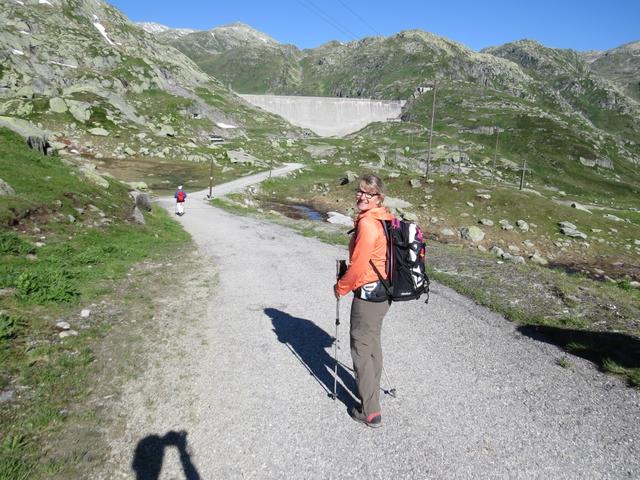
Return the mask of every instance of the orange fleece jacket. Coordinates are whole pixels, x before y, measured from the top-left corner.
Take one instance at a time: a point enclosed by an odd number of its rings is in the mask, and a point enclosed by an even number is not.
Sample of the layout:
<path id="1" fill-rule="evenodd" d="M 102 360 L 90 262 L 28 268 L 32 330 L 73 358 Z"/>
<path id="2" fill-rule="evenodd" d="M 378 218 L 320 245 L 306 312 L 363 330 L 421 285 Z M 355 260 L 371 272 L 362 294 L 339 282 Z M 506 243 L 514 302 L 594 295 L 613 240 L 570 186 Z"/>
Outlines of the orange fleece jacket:
<path id="1" fill-rule="evenodd" d="M 337 283 L 337 291 L 339 295 L 343 296 L 365 284 L 379 280 L 378 276 L 369 262 L 371 259 L 384 278 L 386 278 L 386 259 L 387 241 L 382 224 L 379 220 L 390 220 L 394 218 L 385 207 L 376 207 L 360 214 L 355 221 L 355 233 L 352 237 L 349 245 L 350 261 L 347 271 Z"/>

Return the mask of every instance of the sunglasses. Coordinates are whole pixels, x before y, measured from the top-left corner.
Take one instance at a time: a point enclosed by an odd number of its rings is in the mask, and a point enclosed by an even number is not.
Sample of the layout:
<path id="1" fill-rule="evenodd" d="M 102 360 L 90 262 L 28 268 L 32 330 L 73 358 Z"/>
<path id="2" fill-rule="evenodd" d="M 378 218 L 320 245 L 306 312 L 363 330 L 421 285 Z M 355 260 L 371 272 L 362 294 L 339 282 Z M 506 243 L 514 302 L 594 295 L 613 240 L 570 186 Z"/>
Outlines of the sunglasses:
<path id="1" fill-rule="evenodd" d="M 368 200 L 369 200 L 376 196 L 377 196 L 381 195 L 377 193 L 374 194 L 363 191 L 359 189 L 358 188 L 355 192 L 356 196 L 363 196 Z"/>

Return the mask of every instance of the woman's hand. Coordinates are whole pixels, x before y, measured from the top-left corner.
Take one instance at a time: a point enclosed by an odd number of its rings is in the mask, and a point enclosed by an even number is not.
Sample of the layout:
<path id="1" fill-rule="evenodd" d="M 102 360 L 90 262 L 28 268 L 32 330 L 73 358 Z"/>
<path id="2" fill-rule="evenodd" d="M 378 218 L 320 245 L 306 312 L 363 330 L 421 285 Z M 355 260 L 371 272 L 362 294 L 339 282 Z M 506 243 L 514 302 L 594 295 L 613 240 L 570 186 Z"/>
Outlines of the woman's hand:
<path id="1" fill-rule="evenodd" d="M 340 299 L 340 295 L 337 290 L 337 284 L 334 284 L 333 289 L 334 297 L 335 295 L 336 299 Z"/>

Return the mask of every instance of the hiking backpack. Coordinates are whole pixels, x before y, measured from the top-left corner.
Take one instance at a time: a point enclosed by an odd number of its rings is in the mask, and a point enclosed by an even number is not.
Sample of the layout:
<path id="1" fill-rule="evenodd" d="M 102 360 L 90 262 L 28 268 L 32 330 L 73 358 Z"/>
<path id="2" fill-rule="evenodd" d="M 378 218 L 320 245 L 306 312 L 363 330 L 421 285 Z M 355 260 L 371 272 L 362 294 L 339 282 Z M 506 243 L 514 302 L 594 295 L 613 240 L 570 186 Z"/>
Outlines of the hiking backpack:
<path id="1" fill-rule="evenodd" d="M 417 299 L 423 294 L 427 295 L 426 303 L 428 303 L 430 282 L 425 270 L 425 244 L 422 230 L 414 223 L 394 218 L 393 220 L 381 220 L 387 241 L 387 256 L 386 267 L 387 279 L 383 279 L 381 274 L 370 259 L 370 262 L 387 291 L 390 301 L 403 301 Z"/>
<path id="2" fill-rule="evenodd" d="M 185 200 L 186 195 L 184 191 L 183 190 L 179 190 L 177 194 L 177 201 L 180 202 L 184 202 Z"/>

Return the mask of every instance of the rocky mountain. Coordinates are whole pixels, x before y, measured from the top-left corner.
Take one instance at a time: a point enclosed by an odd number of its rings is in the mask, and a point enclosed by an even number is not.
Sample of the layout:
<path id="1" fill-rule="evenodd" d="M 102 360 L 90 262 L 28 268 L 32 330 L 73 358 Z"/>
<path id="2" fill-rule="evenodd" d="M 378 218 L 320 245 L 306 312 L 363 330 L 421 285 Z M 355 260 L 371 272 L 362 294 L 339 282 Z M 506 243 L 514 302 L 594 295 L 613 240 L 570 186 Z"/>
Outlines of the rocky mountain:
<path id="1" fill-rule="evenodd" d="M 430 90 L 434 80 L 438 80 L 439 95 L 436 127 L 453 149 L 464 139 L 478 154 L 493 147 L 496 128 L 502 131 L 503 150 L 517 164 L 526 159 L 533 165 L 540 165 L 549 177 L 586 166 L 595 177 L 609 174 L 615 165 L 624 173 L 636 174 L 640 158 L 640 110 L 637 100 L 627 93 L 634 88 L 633 79 L 638 77 L 634 54 L 638 44 L 631 44 L 606 54 L 593 53 L 586 55 L 570 50 L 548 48 L 534 41 L 524 40 L 476 52 L 457 42 L 419 30 L 409 30 L 387 37 L 371 37 L 348 43 L 330 42 L 314 49 L 302 50 L 272 41 L 264 41 L 258 33 L 243 26 L 186 35 L 170 42 L 200 65 L 239 92 L 392 99 L 408 99 L 403 117 L 405 121 L 427 126 L 429 121 L 432 97 L 421 93 Z"/>
<path id="2" fill-rule="evenodd" d="M 633 123 L 639 111 L 638 101 L 628 94 L 634 90 L 633 80 L 639 71 L 634 53 L 637 49 L 637 43 L 589 59 L 575 51 L 547 48 L 534 41 L 525 40 L 487 49 L 479 53 L 451 40 L 418 30 L 405 31 L 389 37 L 371 37 L 350 43 L 330 42 L 317 48 L 301 51 L 289 45 L 282 45 L 244 25 L 235 25 L 175 38 L 169 42 L 190 57 L 205 70 L 217 76 L 241 93 L 263 93 L 395 99 L 407 99 L 420 87 L 436 78 L 450 83 L 461 82 L 499 91 L 516 98 L 538 103 L 553 111 L 578 114 L 600 126 L 610 126 L 610 112 L 629 117 L 624 121 Z"/>
<path id="3" fill-rule="evenodd" d="M 175 47 L 192 59 L 205 71 L 240 93 L 247 92 L 285 91 L 300 82 L 300 71 L 298 64 L 302 53 L 293 45 L 283 45 L 267 35 L 241 23 L 230 24 L 207 31 L 201 31 L 178 36 L 174 30 L 158 33 L 157 38 Z"/>
<path id="4" fill-rule="evenodd" d="M 102 0 L 6 0 L 0 4 L 0 124 L 26 135 L 47 135 L 53 149 L 106 158 L 138 158 L 206 161 L 212 158 L 211 137 L 224 139 L 239 147 L 245 147 L 257 127 L 260 139 L 253 144 L 268 146 L 268 131 L 295 136 L 301 134 L 281 119 L 255 109 L 227 89 L 221 82 L 205 73 L 189 58 L 129 21 L 121 12 Z"/>
<path id="5" fill-rule="evenodd" d="M 636 100 L 640 101 L 640 41 L 636 41 L 605 52 L 592 52 L 584 57 L 592 71 L 616 84 L 628 95 Z"/>

